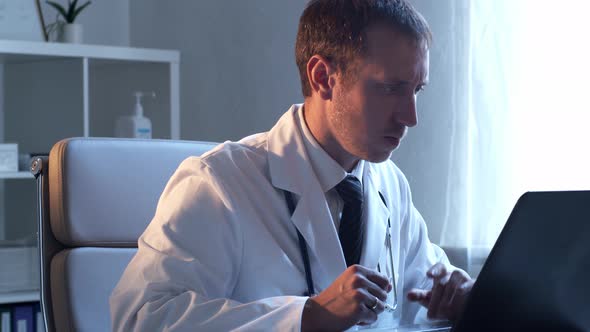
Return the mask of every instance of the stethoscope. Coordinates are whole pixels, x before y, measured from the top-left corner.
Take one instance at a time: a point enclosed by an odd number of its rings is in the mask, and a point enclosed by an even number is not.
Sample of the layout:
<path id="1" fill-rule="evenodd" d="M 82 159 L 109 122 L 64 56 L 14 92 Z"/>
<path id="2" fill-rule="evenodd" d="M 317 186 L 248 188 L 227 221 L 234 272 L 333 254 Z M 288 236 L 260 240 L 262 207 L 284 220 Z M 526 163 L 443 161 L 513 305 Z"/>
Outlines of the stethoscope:
<path id="1" fill-rule="evenodd" d="M 304 266 L 307 286 L 307 292 L 303 296 L 313 296 L 317 295 L 315 292 L 308 251 L 307 248 L 307 244 L 300 231 L 296 229 L 298 237 L 299 247 Z M 391 312 L 397 308 L 398 301 L 397 298 L 397 287 L 395 278 L 393 258 L 391 244 L 391 235 L 390 231 L 391 227 L 390 222 L 390 218 L 388 218 L 388 225 L 386 237 L 386 244 L 389 254 L 390 265 L 392 269 L 390 281 L 392 283 L 393 289 L 394 302 L 392 306 L 384 302 L 386 310 Z M 295 203 L 291 192 L 284 190 L 284 194 L 291 217 L 295 210 Z M 380 191 L 379 195 L 386 207 L 388 205 Z M 379 272 L 382 272 L 378 263 L 377 268 Z"/>

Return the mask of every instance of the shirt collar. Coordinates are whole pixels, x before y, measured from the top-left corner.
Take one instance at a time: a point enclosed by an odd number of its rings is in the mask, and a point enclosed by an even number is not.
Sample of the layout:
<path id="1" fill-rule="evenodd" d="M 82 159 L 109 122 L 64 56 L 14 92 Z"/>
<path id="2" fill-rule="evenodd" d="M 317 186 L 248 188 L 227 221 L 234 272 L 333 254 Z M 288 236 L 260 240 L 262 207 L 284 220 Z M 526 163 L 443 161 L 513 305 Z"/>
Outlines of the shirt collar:
<path id="1" fill-rule="evenodd" d="M 362 183 L 362 177 L 364 166 L 364 160 L 360 159 L 350 173 L 346 172 L 319 144 L 313 136 L 308 128 L 303 115 L 303 105 L 300 105 L 297 111 L 297 123 L 303 135 L 303 141 L 309 157 L 311 165 L 317 177 L 323 192 L 327 192 L 339 183 L 348 175 L 354 176 Z"/>

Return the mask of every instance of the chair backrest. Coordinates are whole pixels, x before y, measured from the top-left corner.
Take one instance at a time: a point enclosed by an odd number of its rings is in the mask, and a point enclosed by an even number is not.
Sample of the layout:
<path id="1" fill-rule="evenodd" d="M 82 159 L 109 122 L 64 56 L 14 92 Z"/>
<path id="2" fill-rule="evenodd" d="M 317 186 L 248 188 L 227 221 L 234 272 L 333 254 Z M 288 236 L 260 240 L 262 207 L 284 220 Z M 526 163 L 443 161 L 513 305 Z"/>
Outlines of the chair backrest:
<path id="1" fill-rule="evenodd" d="M 215 143 L 165 140 L 146 140 L 103 138 L 71 138 L 56 143 L 47 157 L 34 159 L 32 169 L 37 178 L 38 198 L 39 244 L 41 268 L 41 303 L 47 331 L 107 331 L 111 329 L 108 298 L 130 260 L 136 252 L 138 238 L 153 217 L 159 197 L 170 177 L 181 162 L 189 156 L 200 155 L 214 147 Z"/>

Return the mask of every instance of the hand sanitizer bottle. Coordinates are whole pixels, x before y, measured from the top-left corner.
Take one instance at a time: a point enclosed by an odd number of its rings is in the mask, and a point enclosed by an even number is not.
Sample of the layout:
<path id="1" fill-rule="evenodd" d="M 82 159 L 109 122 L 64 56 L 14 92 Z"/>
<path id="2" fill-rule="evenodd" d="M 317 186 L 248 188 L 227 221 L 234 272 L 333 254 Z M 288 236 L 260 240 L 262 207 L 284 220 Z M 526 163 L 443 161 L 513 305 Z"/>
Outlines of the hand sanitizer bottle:
<path id="1" fill-rule="evenodd" d="M 137 90 L 134 94 L 136 101 L 134 108 L 134 114 L 131 116 L 121 116 L 117 121 L 115 131 L 116 137 L 137 138 L 150 139 L 152 136 L 152 126 L 151 122 L 147 117 L 143 116 L 143 108 L 141 103 L 141 99 L 145 94 Z M 151 92 L 150 96 L 155 97 L 155 93 Z"/>

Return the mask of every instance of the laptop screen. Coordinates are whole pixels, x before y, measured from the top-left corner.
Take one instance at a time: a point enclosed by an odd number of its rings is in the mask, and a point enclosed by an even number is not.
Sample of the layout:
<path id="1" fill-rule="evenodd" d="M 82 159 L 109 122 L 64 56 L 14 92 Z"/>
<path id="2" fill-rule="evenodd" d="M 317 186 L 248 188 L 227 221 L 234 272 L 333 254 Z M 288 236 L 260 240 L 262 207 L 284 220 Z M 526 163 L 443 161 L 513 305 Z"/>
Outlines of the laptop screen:
<path id="1" fill-rule="evenodd" d="M 470 331 L 590 331 L 590 191 L 570 191 L 568 192 L 528 192 L 519 199 L 486 262 L 470 295 L 463 314 L 452 330 L 457 332 Z"/>

